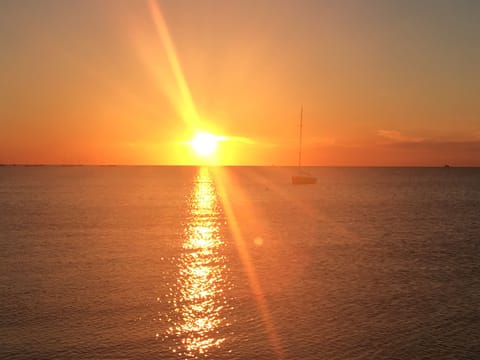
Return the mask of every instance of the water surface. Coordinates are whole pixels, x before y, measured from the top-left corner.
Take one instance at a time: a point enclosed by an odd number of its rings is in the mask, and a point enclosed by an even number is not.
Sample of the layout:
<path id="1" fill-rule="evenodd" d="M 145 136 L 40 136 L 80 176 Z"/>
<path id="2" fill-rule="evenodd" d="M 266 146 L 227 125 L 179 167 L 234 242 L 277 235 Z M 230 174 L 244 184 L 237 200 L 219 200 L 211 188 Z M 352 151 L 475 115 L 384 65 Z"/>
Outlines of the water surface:
<path id="1" fill-rule="evenodd" d="M 480 353 L 480 264 L 480 169 L 456 168 L 310 168 L 319 181 L 316 185 L 294 186 L 289 183 L 293 169 L 277 167 L 202 168 L 188 167 L 0 167 L 0 357 L 11 359 L 82 358 L 155 358 L 270 359 L 275 358 L 326 359 L 472 359 Z"/>

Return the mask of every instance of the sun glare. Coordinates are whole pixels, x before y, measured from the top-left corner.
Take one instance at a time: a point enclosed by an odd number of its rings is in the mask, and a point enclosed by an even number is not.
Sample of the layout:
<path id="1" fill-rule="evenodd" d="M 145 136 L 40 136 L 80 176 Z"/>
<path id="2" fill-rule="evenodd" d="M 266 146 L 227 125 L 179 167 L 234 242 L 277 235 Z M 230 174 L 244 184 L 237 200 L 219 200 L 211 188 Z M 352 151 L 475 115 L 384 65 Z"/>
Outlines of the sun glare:
<path id="1" fill-rule="evenodd" d="M 191 143 L 192 148 L 196 154 L 200 156 L 207 157 L 212 155 L 216 152 L 218 145 L 219 137 L 209 133 L 205 132 L 201 132 L 196 134 L 192 140 Z"/>

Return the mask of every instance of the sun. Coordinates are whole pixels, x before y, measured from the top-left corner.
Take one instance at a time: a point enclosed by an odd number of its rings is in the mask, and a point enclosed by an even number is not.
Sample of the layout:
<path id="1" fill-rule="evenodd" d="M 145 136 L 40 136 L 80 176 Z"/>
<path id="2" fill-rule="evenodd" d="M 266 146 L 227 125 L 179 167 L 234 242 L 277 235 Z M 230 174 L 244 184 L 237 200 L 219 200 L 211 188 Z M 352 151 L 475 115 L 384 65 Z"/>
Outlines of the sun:
<path id="1" fill-rule="evenodd" d="M 219 137 L 207 132 L 198 132 L 193 138 L 190 143 L 195 153 L 200 156 L 204 157 L 208 157 L 212 155 L 216 152 L 218 145 Z"/>

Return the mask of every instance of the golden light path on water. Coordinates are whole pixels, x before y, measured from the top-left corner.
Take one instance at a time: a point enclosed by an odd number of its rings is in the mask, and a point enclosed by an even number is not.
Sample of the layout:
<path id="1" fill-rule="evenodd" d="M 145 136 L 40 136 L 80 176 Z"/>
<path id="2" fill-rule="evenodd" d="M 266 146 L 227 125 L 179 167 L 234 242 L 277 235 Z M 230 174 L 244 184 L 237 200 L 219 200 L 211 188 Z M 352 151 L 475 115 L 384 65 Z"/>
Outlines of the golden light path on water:
<path id="1" fill-rule="evenodd" d="M 192 358 L 205 357 L 212 349 L 220 347 L 225 340 L 225 331 L 220 331 L 230 324 L 224 315 L 227 305 L 227 300 L 224 292 L 228 287 L 224 274 L 226 270 L 225 259 L 221 251 L 224 244 L 220 235 L 220 222 L 219 217 L 220 209 L 213 180 L 210 176 L 208 168 L 200 168 L 190 200 L 190 219 L 186 225 L 182 253 L 178 262 L 178 276 L 176 285 L 171 289 L 171 294 L 173 309 L 173 314 L 169 320 L 171 325 L 167 330 L 167 336 L 173 337 L 175 341 L 171 348 L 172 352 L 182 357 Z"/>
<path id="2" fill-rule="evenodd" d="M 218 328 L 227 324 L 226 319 L 220 314 L 227 303 L 222 287 L 226 288 L 222 273 L 226 269 L 218 249 L 224 244 L 219 235 L 218 213 L 220 201 L 224 209 L 233 238 L 244 269 L 247 275 L 250 288 L 253 294 L 273 351 L 278 359 L 284 358 L 281 341 L 276 331 L 273 320 L 255 269 L 245 244 L 238 216 L 231 203 L 228 189 L 234 188 L 227 175 L 216 171 L 210 175 L 208 168 L 202 168 L 199 173 L 193 195 L 192 208 L 192 222 L 186 227 L 187 238 L 183 248 L 190 251 L 181 256 L 180 275 L 176 286 L 181 288 L 181 296 L 175 298 L 173 302 L 177 316 L 172 320 L 173 326 L 168 329 L 169 335 L 174 335 L 181 340 L 182 345 L 171 348 L 173 352 L 182 353 L 189 357 L 197 357 L 208 352 L 212 348 L 221 346 L 225 339 L 219 336 Z M 170 32 L 158 2 L 154 0 L 147 0 L 148 7 L 161 44 L 165 49 L 168 61 L 176 82 L 177 93 L 168 95 L 184 122 L 194 129 L 198 127 L 199 117 L 191 92 L 181 67 Z M 158 74 L 157 65 L 147 60 L 153 75 Z M 214 183 L 218 184 L 219 200 L 216 194 Z"/>

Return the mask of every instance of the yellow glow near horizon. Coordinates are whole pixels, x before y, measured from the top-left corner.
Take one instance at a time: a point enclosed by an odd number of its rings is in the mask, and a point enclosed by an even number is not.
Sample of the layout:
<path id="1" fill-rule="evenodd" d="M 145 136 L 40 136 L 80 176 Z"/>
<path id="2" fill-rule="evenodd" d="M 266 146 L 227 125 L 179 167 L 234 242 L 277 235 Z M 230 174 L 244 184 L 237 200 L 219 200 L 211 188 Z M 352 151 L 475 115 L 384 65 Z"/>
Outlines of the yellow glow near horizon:
<path id="1" fill-rule="evenodd" d="M 207 132 L 198 132 L 193 138 L 190 144 L 191 144 L 192 148 L 197 155 L 204 157 L 208 157 L 213 155 L 217 150 L 218 146 L 218 142 L 222 138 Z"/>

